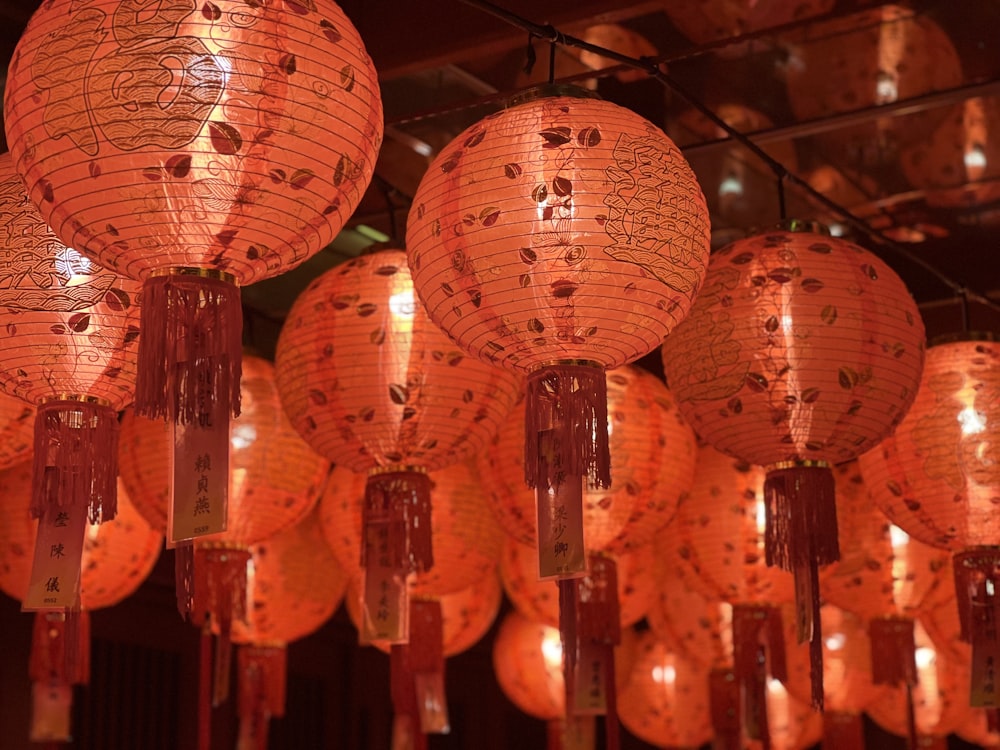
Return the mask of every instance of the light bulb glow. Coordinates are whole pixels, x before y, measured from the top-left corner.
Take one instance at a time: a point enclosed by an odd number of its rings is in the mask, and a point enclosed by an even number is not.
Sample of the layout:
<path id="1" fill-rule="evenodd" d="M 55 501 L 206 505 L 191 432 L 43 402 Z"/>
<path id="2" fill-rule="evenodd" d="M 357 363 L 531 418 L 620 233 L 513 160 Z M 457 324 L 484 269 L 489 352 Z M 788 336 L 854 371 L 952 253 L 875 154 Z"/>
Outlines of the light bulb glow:
<path id="1" fill-rule="evenodd" d="M 957 416 L 958 422 L 960 423 L 963 436 L 978 434 L 984 431 L 986 427 L 986 419 L 984 414 L 978 412 L 970 406 L 966 406 Z"/>
<path id="2" fill-rule="evenodd" d="M 676 671 L 673 665 L 667 664 L 653 666 L 652 677 L 654 681 L 660 684 L 673 684 L 676 678 Z"/>
<path id="3" fill-rule="evenodd" d="M 825 645 L 828 650 L 833 651 L 837 651 L 842 650 L 846 642 L 846 636 L 842 633 L 838 632 L 830 635 L 825 639 Z"/>
<path id="4" fill-rule="evenodd" d="M 415 307 L 414 292 L 412 288 L 404 290 L 391 295 L 389 299 L 389 308 L 392 314 L 398 318 L 412 318 L 415 313 Z"/>
<path id="5" fill-rule="evenodd" d="M 551 628 L 546 628 L 541 645 L 542 654 L 548 669 L 553 670 L 557 670 L 561 668 L 563 651 L 561 639 L 558 630 Z"/>

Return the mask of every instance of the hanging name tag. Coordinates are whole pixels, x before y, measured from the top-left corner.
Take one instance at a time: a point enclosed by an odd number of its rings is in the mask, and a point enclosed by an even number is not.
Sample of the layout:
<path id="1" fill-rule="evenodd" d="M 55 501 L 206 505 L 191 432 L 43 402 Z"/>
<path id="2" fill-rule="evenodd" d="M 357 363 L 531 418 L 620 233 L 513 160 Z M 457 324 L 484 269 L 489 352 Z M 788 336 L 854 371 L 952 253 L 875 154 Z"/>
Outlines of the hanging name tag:
<path id="1" fill-rule="evenodd" d="M 227 511 L 229 476 L 229 454 L 230 442 L 228 424 L 221 427 L 202 427 L 194 422 L 186 425 L 174 424 L 174 449 L 172 459 L 172 473 L 173 477 L 171 509 L 168 519 L 168 547 L 184 541 L 225 531 L 227 527 Z"/>
<path id="2" fill-rule="evenodd" d="M 26 611 L 46 609 L 78 609 L 80 602 L 80 580 L 82 555 L 87 524 L 88 507 L 84 504 L 72 507 L 60 508 L 53 503 L 48 503 L 39 521 L 32 568 L 28 591 L 21 608 Z"/>
<path id="3" fill-rule="evenodd" d="M 539 580 L 582 577 L 586 572 L 586 558 L 583 527 L 583 487 L 584 477 L 566 476 L 563 482 L 555 486 L 544 486 L 540 483 L 536 489 L 536 511 L 538 535 Z M 541 431 L 538 436 L 539 464 L 545 464 L 557 455 L 554 444 L 554 430 Z M 539 475 L 544 476 L 554 472 L 542 470 Z"/>
<path id="4" fill-rule="evenodd" d="M 1000 686 L 997 681 L 1000 677 L 1000 634 L 998 630 L 998 610 L 997 601 L 992 595 L 979 600 L 972 599 L 972 666 L 970 704 L 973 707 L 994 708 L 1000 706 Z"/>
<path id="5" fill-rule="evenodd" d="M 574 713 L 578 715 L 603 715 L 607 713 L 607 694 L 606 687 L 609 670 L 613 670 L 613 647 L 605 644 L 583 641 L 579 645 L 579 656 L 576 662 L 573 678 L 574 682 Z"/>
<path id="6" fill-rule="evenodd" d="M 33 682 L 32 687 L 32 712 L 29 738 L 31 742 L 72 742 L 71 729 L 72 686 L 65 684 L 41 682 Z"/>
<path id="7" fill-rule="evenodd" d="M 406 576 L 393 563 L 389 552 L 390 523 L 369 522 L 365 531 L 366 558 L 362 606 L 363 618 L 361 640 L 363 644 L 375 641 L 385 641 L 391 643 L 406 643 L 409 635 L 409 601 Z"/>

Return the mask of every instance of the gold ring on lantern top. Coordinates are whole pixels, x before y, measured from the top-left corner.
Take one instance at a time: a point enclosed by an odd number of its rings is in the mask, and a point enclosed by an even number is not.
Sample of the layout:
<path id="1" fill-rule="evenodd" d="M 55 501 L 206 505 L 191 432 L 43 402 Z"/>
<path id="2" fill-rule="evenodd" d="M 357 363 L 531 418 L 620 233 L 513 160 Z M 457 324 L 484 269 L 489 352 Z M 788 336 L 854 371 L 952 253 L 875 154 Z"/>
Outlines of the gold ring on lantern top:
<path id="1" fill-rule="evenodd" d="M 573 366 L 586 367 L 603 370 L 605 366 L 592 360 L 584 359 L 558 359 L 537 364 L 529 369 L 529 374 L 545 369 L 557 367 Z"/>
<path id="2" fill-rule="evenodd" d="M 765 472 L 777 471 L 795 468 L 830 468 L 831 464 L 827 461 L 811 459 L 796 459 L 786 461 L 776 462 L 765 467 Z"/>
<path id="3" fill-rule="evenodd" d="M 964 331 L 955 333 L 943 334 L 931 338 L 927 343 L 927 349 L 940 345 L 969 342 L 997 342 L 997 337 L 992 332 L 986 331 Z"/>
<path id="4" fill-rule="evenodd" d="M 63 401 L 77 402 L 91 404 L 102 407 L 111 408 L 111 403 L 109 400 L 94 396 L 82 394 L 61 393 L 55 395 L 44 397 L 41 401 L 40 405 L 56 402 Z"/>
<path id="5" fill-rule="evenodd" d="M 236 276 L 225 271 L 212 268 L 207 268 L 183 266 L 173 266 L 175 267 L 158 268 L 150 272 L 149 278 L 169 276 L 193 276 L 202 278 L 219 280 L 231 284 L 235 286 L 239 286 Z"/>
<path id="6" fill-rule="evenodd" d="M 197 550 L 208 551 L 220 551 L 245 552 L 249 551 L 250 545 L 246 545 L 232 542 L 222 541 L 204 541 L 198 540 L 194 546 Z"/>
<path id="7" fill-rule="evenodd" d="M 780 221 L 762 230 L 760 229 L 750 230 L 746 236 L 749 237 L 759 234 L 765 233 L 769 230 L 774 231 L 781 231 L 791 233 L 810 233 L 828 237 L 832 236 L 829 227 L 819 221 L 793 218 L 788 218 Z"/>
<path id="8" fill-rule="evenodd" d="M 374 467 L 368 471 L 367 476 L 370 477 L 394 473 L 408 473 L 427 474 L 427 470 L 424 466 L 392 464 L 394 465 L 380 466 Z"/>
<path id="9" fill-rule="evenodd" d="M 585 88 L 571 84 L 543 84 L 525 90 L 513 96 L 506 101 L 505 108 L 511 108 L 537 100 L 561 96 L 582 99 L 592 99 L 603 100 L 598 93 Z"/>

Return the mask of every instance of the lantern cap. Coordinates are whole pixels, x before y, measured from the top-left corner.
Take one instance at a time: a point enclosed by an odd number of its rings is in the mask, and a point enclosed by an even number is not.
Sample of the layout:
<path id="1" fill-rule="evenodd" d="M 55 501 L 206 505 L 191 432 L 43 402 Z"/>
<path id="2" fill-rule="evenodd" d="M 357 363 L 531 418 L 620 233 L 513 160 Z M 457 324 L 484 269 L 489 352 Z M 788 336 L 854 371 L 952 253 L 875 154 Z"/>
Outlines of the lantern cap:
<path id="1" fill-rule="evenodd" d="M 507 100 L 506 107 L 509 108 L 546 98 L 563 97 L 586 99 L 603 99 L 598 93 L 582 87 L 571 84 L 557 84 L 547 83 L 527 89 L 513 96 Z"/>
<path id="2" fill-rule="evenodd" d="M 812 459 L 791 459 L 793 460 L 782 461 L 767 465 L 764 469 L 768 472 L 796 468 L 829 468 L 831 464 L 827 461 Z"/>
<path id="3" fill-rule="evenodd" d="M 597 369 L 605 369 L 601 363 L 587 359 L 559 359 L 540 363 L 531 367 L 530 372 L 536 372 L 550 368 L 570 366 L 589 367 Z"/>
<path id="4" fill-rule="evenodd" d="M 234 275 L 220 269 L 185 266 L 171 266 L 152 270 L 149 275 L 150 278 L 169 276 L 194 276 L 202 278 L 214 279 L 238 286 L 238 280 Z"/>
<path id="5" fill-rule="evenodd" d="M 407 473 L 428 474 L 426 466 L 403 464 L 391 464 L 389 465 L 377 466 L 372 468 L 367 472 L 367 476 L 371 477 L 388 474 L 397 473 Z"/>
<path id="6" fill-rule="evenodd" d="M 963 331 L 959 332 L 938 335 L 928 340 L 927 347 L 930 348 L 936 346 L 947 344 L 967 342 L 995 342 L 997 339 L 994 333 L 987 331 Z"/>
<path id="7" fill-rule="evenodd" d="M 791 218 L 785 218 L 774 225 L 770 228 L 791 233 L 810 233 L 825 236 L 832 236 L 828 226 L 818 221 L 814 220 Z M 751 234 L 756 234 L 760 232 L 754 232 Z"/>
<path id="8" fill-rule="evenodd" d="M 111 403 L 109 400 L 95 396 L 85 394 L 67 393 L 61 393 L 50 396 L 44 397 L 40 400 L 39 405 L 62 401 L 78 402 L 111 408 Z"/>

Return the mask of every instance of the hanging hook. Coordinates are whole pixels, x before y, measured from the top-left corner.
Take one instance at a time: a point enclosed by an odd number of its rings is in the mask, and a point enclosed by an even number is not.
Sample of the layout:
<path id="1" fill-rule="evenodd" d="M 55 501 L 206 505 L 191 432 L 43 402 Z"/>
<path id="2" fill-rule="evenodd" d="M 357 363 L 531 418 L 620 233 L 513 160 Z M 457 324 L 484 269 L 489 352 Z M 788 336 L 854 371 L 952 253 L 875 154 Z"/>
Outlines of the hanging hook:
<path id="1" fill-rule="evenodd" d="M 525 64 L 522 70 L 525 75 L 530 76 L 537 60 L 537 56 L 533 45 L 533 41 L 536 37 L 535 33 L 529 32 L 527 46 L 525 53 Z"/>
<path id="2" fill-rule="evenodd" d="M 554 83 L 555 77 L 556 51 L 558 45 L 554 42 L 550 42 L 549 61 L 548 82 L 550 85 Z"/>

